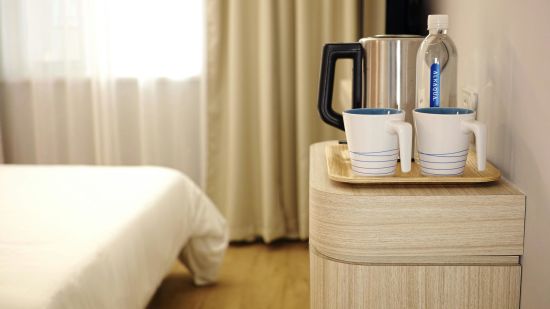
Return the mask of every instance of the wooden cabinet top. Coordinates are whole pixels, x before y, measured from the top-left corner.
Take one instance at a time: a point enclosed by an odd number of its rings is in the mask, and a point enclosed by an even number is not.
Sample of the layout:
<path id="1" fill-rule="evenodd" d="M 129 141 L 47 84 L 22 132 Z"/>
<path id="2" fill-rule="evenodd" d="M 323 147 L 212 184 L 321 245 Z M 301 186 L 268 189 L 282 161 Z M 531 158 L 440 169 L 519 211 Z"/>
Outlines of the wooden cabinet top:
<path id="1" fill-rule="evenodd" d="M 379 257 L 400 257 L 394 260 L 403 261 L 403 257 L 425 256 L 432 257 L 446 257 L 440 261 L 449 261 L 449 256 L 461 256 L 460 260 L 471 263 L 473 256 L 485 258 L 475 260 L 481 263 L 486 262 L 486 256 L 506 256 L 517 261 L 517 256 L 523 255 L 523 246 L 525 207 L 525 196 L 504 180 L 486 184 L 435 185 L 431 184 L 417 185 L 354 185 L 335 182 L 328 179 L 325 155 L 325 142 L 311 145 L 310 154 L 310 189 L 309 200 L 310 244 L 321 254 L 332 258 L 350 261 L 374 261 Z M 415 259 L 407 258 L 412 263 L 417 263 Z"/>

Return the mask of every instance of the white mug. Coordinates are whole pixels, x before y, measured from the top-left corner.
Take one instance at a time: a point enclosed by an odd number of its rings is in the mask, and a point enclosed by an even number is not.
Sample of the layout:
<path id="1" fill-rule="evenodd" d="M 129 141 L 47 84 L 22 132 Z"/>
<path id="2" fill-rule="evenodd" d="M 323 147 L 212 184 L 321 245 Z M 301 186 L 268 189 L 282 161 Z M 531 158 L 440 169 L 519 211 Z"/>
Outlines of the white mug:
<path id="1" fill-rule="evenodd" d="M 352 171 L 355 175 L 364 176 L 390 176 L 395 174 L 398 156 L 399 154 L 401 158 L 411 158 L 412 138 L 412 126 L 408 123 L 404 121 L 405 117 L 405 112 L 396 109 L 384 108 L 361 108 L 348 110 L 343 113 L 344 124 L 346 136 L 350 157 Z M 408 173 L 411 169 L 411 159 L 401 160 L 401 170 Z"/>
<path id="2" fill-rule="evenodd" d="M 463 174 L 468 155 L 470 138 L 472 132 L 474 133 L 476 142 L 477 168 L 480 171 L 484 171 L 486 164 L 486 145 L 487 133 L 486 126 L 482 123 L 475 120 L 475 111 L 463 108 L 418 108 L 413 111 L 413 116 L 415 125 L 417 149 L 421 167 L 422 174 L 429 176 L 455 176 Z"/>

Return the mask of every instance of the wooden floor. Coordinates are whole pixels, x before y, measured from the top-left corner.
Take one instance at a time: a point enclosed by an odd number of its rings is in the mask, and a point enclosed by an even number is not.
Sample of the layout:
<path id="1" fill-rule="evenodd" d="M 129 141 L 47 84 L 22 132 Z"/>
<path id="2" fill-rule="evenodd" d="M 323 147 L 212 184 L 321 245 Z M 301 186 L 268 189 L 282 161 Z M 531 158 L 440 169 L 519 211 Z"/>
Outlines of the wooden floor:
<path id="1" fill-rule="evenodd" d="M 184 267 L 179 264 L 175 265 L 171 273 L 167 276 L 151 301 L 148 308 L 186 308 L 190 309 L 201 308 L 283 308 L 287 309 L 298 308 L 302 309 L 309 308 L 309 264 L 307 242 L 281 242 L 268 245 L 258 243 L 250 244 L 231 245 L 227 250 L 218 283 L 214 285 L 205 287 L 193 287 L 191 276 Z"/>

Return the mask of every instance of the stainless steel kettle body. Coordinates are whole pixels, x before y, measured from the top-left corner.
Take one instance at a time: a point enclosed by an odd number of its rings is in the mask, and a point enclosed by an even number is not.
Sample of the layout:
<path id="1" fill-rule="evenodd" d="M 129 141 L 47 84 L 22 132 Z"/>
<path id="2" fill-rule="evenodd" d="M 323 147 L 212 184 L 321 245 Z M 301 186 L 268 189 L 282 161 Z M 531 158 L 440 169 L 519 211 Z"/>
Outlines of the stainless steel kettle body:
<path id="1" fill-rule="evenodd" d="M 342 116 L 331 107 L 334 80 L 335 64 L 338 59 L 346 58 L 353 59 L 352 103 L 351 108 L 367 107 L 372 108 L 395 108 L 406 112 L 406 120 L 412 124 L 412 112 L 415 107 L 416 71 L 416 57 L 418 49 L 423 40 L 422 36 L 406 35 L 381 35 L 362 39 L 357 43 L 346 43 L 328 44 L 324 45 L 319 92 L 318 108 L 322 119 L 327 123 L 343 130 L 344 128 Z"/>

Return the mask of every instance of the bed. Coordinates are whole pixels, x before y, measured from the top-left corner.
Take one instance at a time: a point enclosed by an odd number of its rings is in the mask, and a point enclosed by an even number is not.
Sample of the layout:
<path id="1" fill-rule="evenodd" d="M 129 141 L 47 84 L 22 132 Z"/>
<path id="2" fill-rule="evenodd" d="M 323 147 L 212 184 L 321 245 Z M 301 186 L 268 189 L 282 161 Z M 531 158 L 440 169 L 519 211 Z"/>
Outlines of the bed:
<path id="1" fill-rule="evenodd" d="M 25 166 L 0 165 L 0 308 L 144 308 L 178 257 L 189 269 L 196 284 L 200 285 L 214 282 L 227 245 L 226 222 L 211 202 L 191 180 L 173 169 L 154 167 Z"/>

